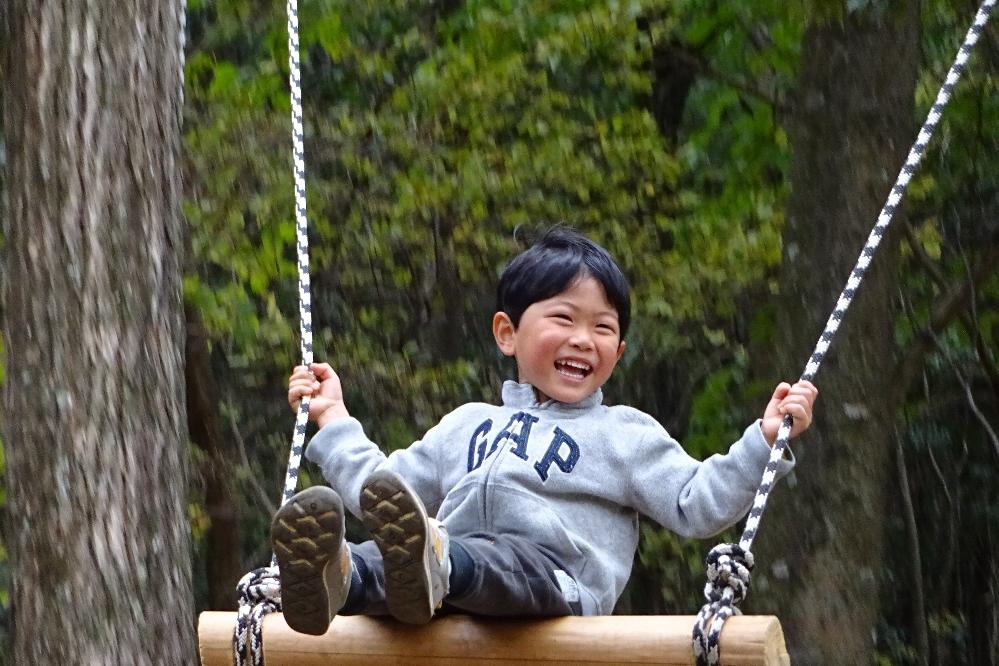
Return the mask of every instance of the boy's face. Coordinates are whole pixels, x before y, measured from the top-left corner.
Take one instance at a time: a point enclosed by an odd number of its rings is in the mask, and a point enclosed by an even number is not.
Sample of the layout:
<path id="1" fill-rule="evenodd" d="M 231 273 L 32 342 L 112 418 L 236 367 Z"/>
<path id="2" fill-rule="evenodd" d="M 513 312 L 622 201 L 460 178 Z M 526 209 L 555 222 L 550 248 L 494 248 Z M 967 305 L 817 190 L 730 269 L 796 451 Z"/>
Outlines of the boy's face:
<path id="1" fill-rule="evenodd" d="M 608 301 L 602 285 L 590 275 L 584 275 L 564 291 L 546 300 L 534 303 L 525 310 L 518 326 L 514 327 L 508 315 L 502 312 L 494 314 L 493 330 L 498 346 L 503 353 L 516 358 L 520 383 L 531 383 L 539 393 L 539 400 L 551 399 L 568 403 L 576 402 L 592 394 L 606 382 L 624 351 L 625 345 L 621 340 L 618 313 Z"/>

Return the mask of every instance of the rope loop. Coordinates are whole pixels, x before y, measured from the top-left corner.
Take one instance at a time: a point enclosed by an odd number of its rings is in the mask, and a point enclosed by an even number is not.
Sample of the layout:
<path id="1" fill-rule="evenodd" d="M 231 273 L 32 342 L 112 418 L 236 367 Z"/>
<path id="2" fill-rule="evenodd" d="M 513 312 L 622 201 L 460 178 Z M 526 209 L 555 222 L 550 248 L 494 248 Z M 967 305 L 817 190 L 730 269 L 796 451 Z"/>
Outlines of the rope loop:
<path id="1" fill-rule="evenodd" d="M 708 581 L 704 589 L 704 595 L 707 602 L 698 614 L 694 629 L 694 654 L 699 666 L 713 666 L 720 663 L 719 640 L 721 631 L 726 620 L 733 615 L 740 615 L 741 611 L 738 607 L 748 592 L 751 573 L 754 566 L 754 559 L 751 552 L 736 544 L 719 544 L 710 551 L 706 559 L 706 570 Z"/>
<path id="2" fill-rule="evenodd" d="M 268 613 L 281 611 L 281 590 L 278 570 L 276 566 L 269 566 L 255 569 L 244 575 L 236 586 L 239 602 L 239 609 L 233 636 L 234 666 L 263 666 L 262 631 L 264 618 Z"/>

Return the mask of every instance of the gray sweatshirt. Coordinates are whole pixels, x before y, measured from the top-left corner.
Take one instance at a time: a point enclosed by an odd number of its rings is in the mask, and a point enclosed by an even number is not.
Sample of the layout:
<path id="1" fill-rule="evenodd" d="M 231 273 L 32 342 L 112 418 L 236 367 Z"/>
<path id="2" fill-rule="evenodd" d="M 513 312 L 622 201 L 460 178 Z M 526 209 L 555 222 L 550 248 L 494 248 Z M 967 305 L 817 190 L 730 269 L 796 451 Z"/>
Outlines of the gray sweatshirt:
<path id="1" fill-rule="evenodd" d="M 537 402 L 532 385 L 507 381 L 502 388 L 503 404 L 466 403 L 447 415 L 419 441 L 386 457 L 366 436 L 360 423 L 352 417 L 335 421 L 322 428 L 311 441 L 305 456 L 322 468 L 323 474 L 351 512 L 358 516 L 361 484 L 372 471 L 384 466 L 402 475 L 416 490 L 429 512 L 445 524 L 453 538 L 476 531 L 520 535 L 549 550 L 577 583 L 584 614 L 610 614 L 629 577 L 638 541 L 640 513 L 684 537 L 709 537 L 730 526 L 748 512 L 770 452 L 758 422 L 748 427 L 725 455 L 713 455 L 701 463 L 688 455 L 654 418 L 629 406 L 603 406 L 601 390 L 578 403 Z M 783 460 L 777 475 L 786 475 L 793 463 Z"/>

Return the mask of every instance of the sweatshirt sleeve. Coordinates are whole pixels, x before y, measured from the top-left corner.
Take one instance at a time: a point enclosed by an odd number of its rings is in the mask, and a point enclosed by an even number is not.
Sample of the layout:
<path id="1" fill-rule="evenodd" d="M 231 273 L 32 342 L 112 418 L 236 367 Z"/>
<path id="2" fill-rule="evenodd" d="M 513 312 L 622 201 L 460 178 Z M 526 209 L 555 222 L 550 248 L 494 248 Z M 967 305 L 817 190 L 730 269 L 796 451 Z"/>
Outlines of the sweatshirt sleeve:
<path id="1" fill-rule="evenodd" d="M 354 515 L 360 517 L 360 494 L 364 480 L 377 469 L 389 469 L 401 475 L 414 489 L 424 503 L 430 515 L 434 515 L 444 496 L 439 469 L 439 459 L 434 453 L 440 442 L 441 423 L 428 431 L 424 438 L 387 456 L 366 435 L 360 422 L 353 418 L 335 420 L 319 430 L 309 443 L 305 454 L 307 459 L 319 465 L 326 480 L 340 496 L 346 508 Z"/>
<path id="2" fill-rule="evenodd" d="M 683 536 L 701 538 L 712 536 L 734 524 L 750 510 L 771 451 L 757 421 L 747 428 L 740 439 L 733 443 L 727 453 L 713 455 L 701 462 L 688 455 L 676 440 L 657 424 L 635 449 L 629 468 L 633 472 L 631 501 L 636 509 L 665 527 Z M 793 459 L 779 462 L 777 478 L 785 476 L 793 466 Z"/>

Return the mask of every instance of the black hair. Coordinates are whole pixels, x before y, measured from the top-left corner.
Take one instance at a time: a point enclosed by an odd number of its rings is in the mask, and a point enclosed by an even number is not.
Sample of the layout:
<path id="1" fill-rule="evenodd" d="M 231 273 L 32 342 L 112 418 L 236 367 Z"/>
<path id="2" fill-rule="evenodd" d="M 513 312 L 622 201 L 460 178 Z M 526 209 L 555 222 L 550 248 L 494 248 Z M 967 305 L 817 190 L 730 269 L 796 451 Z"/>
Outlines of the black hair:
<path id="1" fill-rule="evenodd" d="M 551 227 L 528 249 L 515 257 L 502 272 L 497 290 L 497 310 L 507 314 L 516 328 L 524 312 L 532 304 L 555 296 L 570 287 L 574 281 L 584 276 L 591 276 L 601 284 L 608 301 L 617 311 L 621 340 L 625 337 L 630 321 L 630 288 L 627 280 L 620 268 L 608 251 L 579 232 L 564 226 Z"/>

